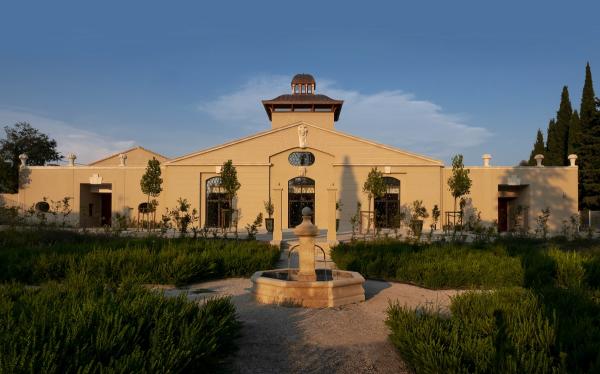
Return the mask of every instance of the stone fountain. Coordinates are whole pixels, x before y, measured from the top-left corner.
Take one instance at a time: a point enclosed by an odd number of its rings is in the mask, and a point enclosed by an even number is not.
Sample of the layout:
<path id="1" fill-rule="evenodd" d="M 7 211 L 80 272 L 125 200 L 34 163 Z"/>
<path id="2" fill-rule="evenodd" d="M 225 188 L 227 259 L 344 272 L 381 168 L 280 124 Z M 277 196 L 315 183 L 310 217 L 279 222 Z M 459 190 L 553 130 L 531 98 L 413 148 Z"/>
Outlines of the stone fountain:
<path id="1" fill-rule="evenodd" d="M 256 300 L 261 303 L 280 304 L 316 308 L 337 306 L 364 301 L 364 278 L 356 272 L 327 269 L 316 269 L 315 258 L 315 250 L 318 248 L 325 252 L 314 242 L 319 229 L 311 223 L 312 210 L 306 206 L 302 211 L 303 222 L 294 229 L 294 234 L 299 238 L 299 244 L 289 249 L 291 254 L 295 249 L 299 257 L 299 269 L 290 269 L 288 260 L 288 268 L 274 270 L 258 271 L 251 278 L 253 285 L 252 292 Z"/>

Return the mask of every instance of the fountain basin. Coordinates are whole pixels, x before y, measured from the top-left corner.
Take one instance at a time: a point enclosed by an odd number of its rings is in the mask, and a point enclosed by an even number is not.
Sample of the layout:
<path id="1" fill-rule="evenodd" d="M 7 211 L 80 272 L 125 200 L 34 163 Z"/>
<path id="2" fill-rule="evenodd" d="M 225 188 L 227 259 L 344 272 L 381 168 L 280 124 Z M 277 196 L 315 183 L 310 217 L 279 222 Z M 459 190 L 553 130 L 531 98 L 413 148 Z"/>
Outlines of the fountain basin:
<path id="1" fill-rule="evenodd" d="M 276 269 L 278 270 L 257 271 L 251 278 L 253 283 L 252 292 L 256 301 L 260 303 L 286 305 L 313 308 L 335 307 L 352 303 L 360 302 L 365 300 L 364 289 L 364 279 L 358 272 L 324 269 L 316 269 L 317 281 L 300 281 L 295 279 L 299 269 Z"/>

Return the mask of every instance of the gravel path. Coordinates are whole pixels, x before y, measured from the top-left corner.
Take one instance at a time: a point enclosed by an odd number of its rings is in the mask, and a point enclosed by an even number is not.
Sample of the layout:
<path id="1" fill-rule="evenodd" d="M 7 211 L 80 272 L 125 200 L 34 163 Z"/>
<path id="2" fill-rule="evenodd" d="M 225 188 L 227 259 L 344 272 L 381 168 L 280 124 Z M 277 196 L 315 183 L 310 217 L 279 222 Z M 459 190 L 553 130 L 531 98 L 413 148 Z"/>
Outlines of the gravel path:
<path id="1" fill-rule="evenodd" d="M 388 339 L 388 330 L 384 323 L 386 309 L 390 299 L 413 308 L 426 305 L 447 310 L 451 297 L 459 292 L 450 290 L 435 291 L 409 285 L 368 280 L 365 285 L 367 301 L 361 303 L 326 309 L 309 309 L 257 304 L 250 295 L 251 283 L 250 279 L 234 278 L 192 285 L 187 290 L 172 290 L 167 292 L 187 292 L 190 299 L 202 299 L 208 296 L 229 295 L 235 304 L 240 318 L 244 325 L 239 343 L 240 348 L 232 363 L 234 372 L 243 373 L 404 373 L 409 371 Z M 207 289 L 214 292 L 205 293 Z"/>

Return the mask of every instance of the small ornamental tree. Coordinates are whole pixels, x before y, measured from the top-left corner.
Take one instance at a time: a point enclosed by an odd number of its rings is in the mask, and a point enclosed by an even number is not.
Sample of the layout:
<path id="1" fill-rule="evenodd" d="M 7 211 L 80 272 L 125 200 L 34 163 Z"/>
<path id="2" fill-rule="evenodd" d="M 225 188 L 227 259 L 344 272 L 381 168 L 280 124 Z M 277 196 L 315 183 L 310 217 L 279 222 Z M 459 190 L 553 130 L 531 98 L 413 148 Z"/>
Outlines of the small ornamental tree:
<path id="1" fill-rule="evenodd" d="M 368 217 L 367 234 L 370 230 L 371 218 L 371 202 L 374 198 L 383 197 L 386 191 L 386 186 L 383 177 L 383 173 L 375 167 L 371 169 L 363 186 L 363 192 L 367 193 L 368 199 Z"/>
<path id="2" fill-rule="evenodd" d="M 454 199 L 454 212 L 456 212 L 457 204 L 457 200 L 462 197 L 470 193 L 470 189 L 472 185 L 472 182 L 469 176 L 470 171 L 464 168 L 463 159 L 463 155 L 459 154 L 453 157 L 452 162 L 452 176 L 448 180 L 448 185 L 451 193 Z"/>
<path id="3" fill-rule="evenodd" d="M 240 189 L 241 185 L 238 180 L 237 175 L 237 171 L 231 160 L 227 160 L 222 166 L 220 175 L 221 179 L 221 186 L 224 190 L 227 196 L 228 201 L 230 209 L 233 210 L 233 200 L 236 196 L 239 189 Z M 232 214 L 228 217 L 231 218 Z M 237 232 L 237 226 L 236 229 Z"/>
<path id="4" fill-rule="evenodd" d="M 150 198 L 154 198 L 158 197 L 162 191 L 162 184 L 163 180 L 161 176 L 160 162 L 154 158 L 148 161 L 147 167 L 145 173 L 142 177 L 140 183 L 141 189 L 144 194 L 147 195 L 147 211 L 153 211 L 153 223 L 154 221 L 154 213 L 158 204 L 156 200 L 153 199 L 151 203 Z"/>

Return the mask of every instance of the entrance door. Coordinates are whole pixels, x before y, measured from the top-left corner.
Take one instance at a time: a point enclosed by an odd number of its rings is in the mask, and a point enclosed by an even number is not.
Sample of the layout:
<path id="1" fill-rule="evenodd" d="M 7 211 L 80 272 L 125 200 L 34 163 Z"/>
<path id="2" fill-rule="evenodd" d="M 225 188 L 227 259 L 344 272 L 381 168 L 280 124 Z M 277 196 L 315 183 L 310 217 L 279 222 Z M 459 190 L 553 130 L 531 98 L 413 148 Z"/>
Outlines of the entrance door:
<path id="1" fill-rule="evenodd" d="M 505 198 L 498 198 L 498 232 L 504 232 L 508 231 L 508 205 L 509 199 Z"/>
<path id="2" fill-rule="evenodd" d="M 295 177 L 288 181 L 288 228 L 294 228 L 302 222 L 302 209 L 305 207 L 310 207 L 313 212 L 312 221 L 314 224 L 315 200 L 315 181 L 306 177 Z"/>
<path id="3" fill-rule="evenodd" d="M 112 203 L 112 194 L 110 193 L 102 193 L 100 194 L 101 200 L 101 226 L 111 226 L 111 221 L 112 211 L 111 207 Z"/>
<path id="4" fill-rule="evenodd" d="M 379 228 L 392 228 L 399 227 L 400 189 L 400 182 L 398 179 L 391 177 L 383 177 L 386 188 L 385 194 L 381 197 L 376 197 L 374 200 L 374 205 L 376 225 Z"/>

